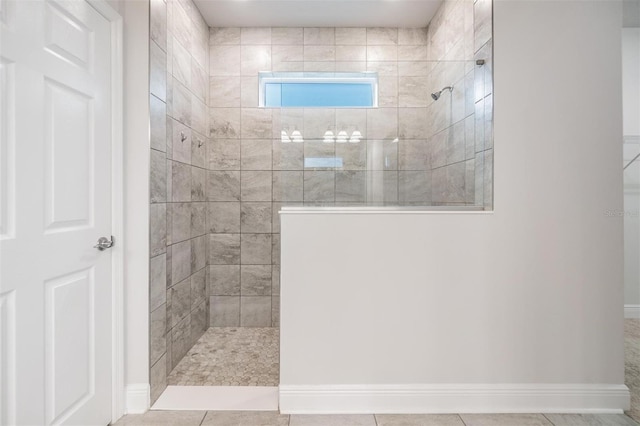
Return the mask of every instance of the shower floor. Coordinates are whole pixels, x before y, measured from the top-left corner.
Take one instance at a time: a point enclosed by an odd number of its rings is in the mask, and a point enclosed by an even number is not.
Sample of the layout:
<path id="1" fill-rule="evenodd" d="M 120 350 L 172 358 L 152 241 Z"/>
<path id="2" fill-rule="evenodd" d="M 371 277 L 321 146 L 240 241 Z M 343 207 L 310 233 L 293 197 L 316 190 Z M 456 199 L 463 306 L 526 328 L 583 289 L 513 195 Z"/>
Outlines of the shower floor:
<path id="1" fill-rule="evenodd" d="M 278 386 L 279 380 L 279 328 L 242 328 L 210 327 L 178 364 L 168 377 L 168 385 L 177 386 Z"/>

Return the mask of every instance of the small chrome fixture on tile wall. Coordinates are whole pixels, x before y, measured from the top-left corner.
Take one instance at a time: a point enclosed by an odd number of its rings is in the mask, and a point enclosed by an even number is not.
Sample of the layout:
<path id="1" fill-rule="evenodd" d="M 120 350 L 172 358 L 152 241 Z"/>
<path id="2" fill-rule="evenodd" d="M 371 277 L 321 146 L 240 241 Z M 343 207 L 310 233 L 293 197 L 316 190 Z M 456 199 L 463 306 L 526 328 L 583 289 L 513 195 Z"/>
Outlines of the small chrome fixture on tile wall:
<path id="1" fill-rule="evenodd" d="M 180 137 L 181 141 L 182 142 L 186 141 L 187 137 L 184 133 L 184 132 L 181 131 L 180 133 Z"/>
<path id="2" fill-rule="evenodd" d="M 476 61 L 476 65 L 481 66 L 483 66 L 485 64 L 485 60 L 483 59 L 477 59 Z"/>

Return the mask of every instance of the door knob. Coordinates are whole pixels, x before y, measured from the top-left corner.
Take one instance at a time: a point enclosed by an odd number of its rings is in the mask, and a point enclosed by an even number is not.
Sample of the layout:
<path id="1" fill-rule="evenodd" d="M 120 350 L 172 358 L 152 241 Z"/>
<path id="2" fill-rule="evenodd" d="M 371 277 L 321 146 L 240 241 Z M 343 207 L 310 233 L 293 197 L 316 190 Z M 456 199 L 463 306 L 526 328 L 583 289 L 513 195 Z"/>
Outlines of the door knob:
<path id="1" fill-rule="evenodd" d="M 115 240 L 113 236 L 112 235 L 110 241 L 109 239 L 105 237 L 101 237 L 99 238 L 97 243 L 94 247 L 101 251 L 103 251 L 113 246 L 115 242 Z"/>

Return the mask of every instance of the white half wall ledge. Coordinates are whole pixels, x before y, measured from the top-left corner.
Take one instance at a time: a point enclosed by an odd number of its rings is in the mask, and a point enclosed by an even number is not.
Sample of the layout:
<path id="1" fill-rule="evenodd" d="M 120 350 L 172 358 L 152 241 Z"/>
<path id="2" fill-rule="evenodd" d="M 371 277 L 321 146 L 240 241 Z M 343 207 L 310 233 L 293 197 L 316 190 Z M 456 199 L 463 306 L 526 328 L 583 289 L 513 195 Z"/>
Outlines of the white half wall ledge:
<path id="1" fill-rule="evenodd" d="M 624 312 L 625 318 L 630 319 L 640 319 L 640 305 L 633 305 L 629 304 L 624 306 Z"/>
<path id="2" fill-rule="evenodd" d="M 125 412 L 127 414 L 142 414 L 148 411 L 150 407 L 150 385 L 145 383 L 146 384 L 130 384 L 125 387 L 125 405 L 126 403 Z"/>
<path id="3" fill-rule="evenodd" d="M 280 411 L 284 414 L 354 414 L 387 413 L 410 414 L 453 413 L 606 413 L 618 414 L 630 408 L 630 394 L 626 385 L 590 384 L 447 384 L 445 385 L 324 385 L 308 386 L 298 385 L 280 385 Z"/>

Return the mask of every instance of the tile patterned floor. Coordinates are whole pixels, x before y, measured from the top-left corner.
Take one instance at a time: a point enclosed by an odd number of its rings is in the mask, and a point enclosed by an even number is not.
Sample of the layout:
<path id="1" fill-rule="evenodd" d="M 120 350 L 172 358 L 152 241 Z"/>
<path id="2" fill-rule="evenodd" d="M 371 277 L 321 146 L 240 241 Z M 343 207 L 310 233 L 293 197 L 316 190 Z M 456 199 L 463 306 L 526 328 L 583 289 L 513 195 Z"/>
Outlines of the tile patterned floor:
<path id="1" fill-rule="evenodd" d="M 211 327 L 205 333 L 178 364 L 168 377 L 168 385 L 193 386 L 277 386 L 279 382 L 279 328 L 233 328 Z"/>
<path id="2" fill-rule="evenodd" d="M 435 415 L 283 415 L 276 412 L 235 412 L 151 411 L 142 415 L 130 415 L 124 417 L 113 426 L 162 426 L 166 425 L 179 426 L 638 426 L 636 422 L 624 415 L 608 414 L 489 414 Z"/>

